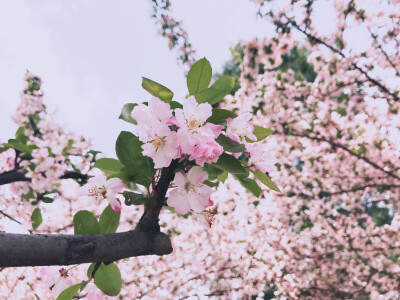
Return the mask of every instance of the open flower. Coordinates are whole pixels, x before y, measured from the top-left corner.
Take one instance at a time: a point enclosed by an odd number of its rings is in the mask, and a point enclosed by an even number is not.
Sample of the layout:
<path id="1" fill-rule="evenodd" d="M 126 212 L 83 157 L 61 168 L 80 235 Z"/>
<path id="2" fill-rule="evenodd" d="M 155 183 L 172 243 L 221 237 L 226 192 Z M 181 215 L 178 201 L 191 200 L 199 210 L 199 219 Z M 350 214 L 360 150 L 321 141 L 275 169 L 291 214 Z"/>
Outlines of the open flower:
<path id="1" fill-rule="evenodd" d="M 183 109 L 175 109 L 175 125 L 190 132 L 194 132 L 205 131 L 206 135 L 210 135 L 214 136 L 216 134 L 208 127 L 202 128 L 206 122 L 208 118 L 212 115 L 212 108 L 210 104 L 206 103 L 198 104 L 193 96 L 192 96 L 183 102 Z"/>
<path id="2" fill-rule="evenodd" d="M 143 145 L 142 144 L 143 154 L 152 158 L 154 162 L 155 168 L 161 168 L 169 166 L 172 160 L 172 159 L 176 158 L 179 153 L 179 147 L 176 132 L 171 131 L 167 125 L 158 124 L 149 134 L 148 142 Z"/>
<path id="3" fill-rule="evenodd" d="M 99 175 L 89 179 L 86 185 L 81 187 L 78 192 L 78 196 L 87 197 L 94 200 L 98 203 L 104 200 L 108 200 L 113 210 L 117 212 L 121 211 L 121 206 L 120 202 L 116 199 L 116 195 L 121 192 L 122 192 L 125 187 L 124 183 L 120 179 L 116 178 L 112 178 L 107 180 L 105 175 Z"/>
<path id="4" fill-rule="evenodd" d="M 134 132 L 142 142 L 147 142 L 151 139 L 153 134 L 157 129 L 161 125 L 165 125 L 172 117 L 172 111 L 169 104 L 162 101 L 157 98 L 151 98 L 148 105 L 140 104 L 132 109 L 131 115 L 138 123 L 134 131 Z"/>
<path id="5" fill-rule="evenodd" d="M 176 212 L 180 214 L 185 214 L 192 210 L 197 213 L 202 212 L 207 207 L 213 205 L 213 202 L 209 199 L 213 189 L 203 183 L 208 178 L 208 174 L 202 170 L 199 166 L 192 167 L 187 174 L 176 173 L 174 181 L 178 188 L 173 189 L 169 194 L 167 202 L 168 205 L 174 207 Z"/>
<path id="6" fill-rule="evenodd" d="M 172 117 L 172 111 L 169 104 L 162 101 L 157 98 L 151 98 L 148 103 L 148 105 L 140 104 L 134 107 L 131 113 L 132 118 L 134 118 L 138 123 L 142 125 L 151 127 L 155 123 L 159 122 L 164 123 Z"/>
<path id="7" fill-rule="evenodd" d="M 242 140 L 246 137 L 254 141 L 258 140 L 257 139 L 253 132 L 254 131 L 254 127 L 249 121 L 252 117 L 252 113 L 244 113 L 233 119 L 229 118 L 226 120 L 227 126 L 226 133 L 229 138 L 238 143 L 241 143 L 241 139 Z"/>
<path id="8" fill-rule="evenodd" d="M 69 277 L 68 272 L 65 268 L 52 266 L 54 267 L 45 267 L 41 268 L 40 273 L 43 279 L 43 284 L 44 282 L 45 287 L 50 289 L 54 298 L 57 298 L 61 292 L 68 288 L 68 287 L 72 285 L 72 281 L 67 277 Z"/>
<path id="9" fill-rule="evenodd" d="M 259 170 L 265 173 L 265 172 L 269 172 L 273 170 L 273 166 L 276 164 L 277 160 L 275 156 L 272 153 L 265 149 L 265 144 L 260 142 L 256 142 L 258 143 L 246 143 L 246 151 L 248 152 L 249 156 L 249 162 L 248 160 L 249 165 L 253 165 L 252 169 L 257 170 Z"/>

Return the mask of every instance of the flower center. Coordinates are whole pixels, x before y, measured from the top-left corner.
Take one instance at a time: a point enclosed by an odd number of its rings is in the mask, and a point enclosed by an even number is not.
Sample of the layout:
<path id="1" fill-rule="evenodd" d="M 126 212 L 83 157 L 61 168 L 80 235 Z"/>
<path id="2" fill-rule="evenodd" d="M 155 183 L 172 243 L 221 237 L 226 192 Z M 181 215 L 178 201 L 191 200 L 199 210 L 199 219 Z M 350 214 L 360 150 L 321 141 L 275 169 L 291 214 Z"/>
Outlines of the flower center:
<path id="1" fill-rule="evenodd" d="M 191 192 L 189 191 L 195 192 L 196 190 L 195 184 L 194 186 L 191 182 L 187 181 L 185 181 L 184 188 L 186 192 Z"/>
<path id="2" fill-rule="evenodd" d="M 94 186 L 89 189 L 89 193 L 88 195 L 95 198 L 97 202 L 98 201 L 99 201 L 106 198 L 107 192 L 107 190 L 105 186 L 97 187 L 98 186 Z"/>
<path id="3" fill-rule="evenodd" d="M 164 137 L 157 136 L 152 142 L 152 144 L 156 149 L 156 151 L 159 151 L 159 149 L 163 148 L 165 143 Z"/>
<path id="4" fill-rule="evenodd" d="M 191 118 L 188 122 L 188 126 L 189 130 L 194 130 L 199 128 L 201 124 L 202 123 L 198 120 L 194 118 Z"/>

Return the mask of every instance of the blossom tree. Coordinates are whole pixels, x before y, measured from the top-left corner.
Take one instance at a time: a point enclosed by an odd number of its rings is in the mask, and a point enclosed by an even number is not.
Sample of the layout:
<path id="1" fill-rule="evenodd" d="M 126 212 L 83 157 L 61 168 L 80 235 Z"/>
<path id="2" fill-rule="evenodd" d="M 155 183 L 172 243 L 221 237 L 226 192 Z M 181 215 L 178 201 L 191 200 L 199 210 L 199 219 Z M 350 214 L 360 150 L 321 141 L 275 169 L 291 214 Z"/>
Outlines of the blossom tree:
<path id="1" fill-rule="evenodd" d="M 37 230 L 43 223 L 42 209 L 46 210 L 46 204 L 65 201 L 70 203 L 74 235 L 24 234 L 0 233 L 0 267 L 93 264 L 88 267 L 87 279 L 73 282 L 69 275 L 71 268 L 61 267 L 44 268 L 40 271 L 44 282 L 58 299 L 71 299 L 79 290 L 83 291 L 91 280 L 105 295 L 114 296 L 119 295 L 122 285 L 121 273 L 114 261 L 129 257 L 155 254 L 160 255 L 170 254 L 172 250 L 170 238 L 160 231 L 159 216 L 163 206 L 178 214 L 187 216 L 192 213 L 207 223 L 212 223 L 215 212 L 206 209 L 214 204 L 211 196 L 213 189 L 226 179 L 229 172 L 244 187 L 256 196 L 260 196 L 261 189 L 256 180 L 274 189 L 279 190 L 264 172 L 276 163 L 273 154 L 263 148 L 261 142 L 273 131 L 251 124 L 251 114 L 237 115 L 229 110 L 215 108 L 211 106 L 229 93 L 233 86 L 234 80 L 228 77 L 222 77 L 209 87 L 212 75 L 210 63 L 204 58 L 195 63 L 188 73 L 187 82 L 190 96 L 181 102 L 173 101 L 173 93 L 167 88 L 147 78 L 143 78 L 142 86 L 154 97 L 142 104 L 128 103 L 123 108 L 120 118 L 132 124 L 132 132 L 122 131 L 116 142 L 116 152 L 118 159 L 98 158 L 98 152 L 90 150 L 90 142 L 66 132 L 50 118 L 42 101 L 41 79 L 27 72 L 21 104 L 13 118 L 19 126 L 15 138 L 1 145 L 2 171 L 0 175 L 0 184 L 11 186 L 4 191 L 2 215 L 18 223 L 31 220 L 32 230 Z M 133 231 L 115 233 L 119 224 L 123 197 L 126 205 L 144 205 L 145 209 Z M 101 205 L 107 203 L 98 220 L 94 213 L 86 209 L 74 211 L 73 206 L 76 201 L 79 206 Z M 64 194 L 68 187 L 63 187 L 63 180 L 72 179 L 77 191 L 72 198 Z M 88 298 L 98 291 L 92 288 Z M 243 155 L 254 156 L 253 161 Z M 46 211 L 49 218 L 53 217 L 50 211 Z"/>
<path id="2" fill-rule="evenodd" d="M 269 39 L 255 39 L 241 44 L 242 53 L 238 55 L 240 88 L 232 97 L 227 94 L 234 80 L 224 77 L 197 94 L 191 79 L 197 68 L 208 65 L 205 60 L 199 61 L 188 75 L 189 98 L 181 103 L 170 101 L 172 92 L 145 78 L 142 85 L 156 97 L 143 104 L 126 104 L 120 118 L 137 125 L 131 133 L 123 132 L 117 140 L 117 160 L 102 158 L 88 147 L 80 151 L 87 167 L 78 172 L 71 166 L 61 177 L 73 172 L 93 176 L 99 167 L 102 172 L 91 178 L 71 173 L 57 184 L 57 192 L 47 193 L 45 198 L 55 198 L 54 203 L 24 201 L 16 192 L 6 191 L 1 214 L 25 225 L 45 220 L 36 230 L 40 232 L 67 232 L 86 233 L 83 219 L 90 220 L 92 234 L 111 227 L 113 233 L 119 220 L 118 231 L 131 230 L 136 220 L 140 220 L 135 230 L 141 237 L 129 240 L 129 248 L 137 249 L 142 239 L 150 243 L 150 247 L 171 238 L 174 248 L 172 254 L 161 256 L 148 255 L 112 263 L 101 259 L 105 264 L 85 264 L 69 267 L 2 269 L 1 297 L 17 299 L 20 294 L 25 298 L 50 299 L 50 289 L 55 296 L 71 285 L 70 293 L 90 299 L 104 296 L 97 286 L 110 295 L 120 294 L 123 299 L 217 298 L 226 299 L 399 299 L 399 218 L 397 210 L 400 184 L 399 165 L 399 68 L 399 1 L 376 1 L 373 6 L 365 1 L 328 1 L 337 21 L 334 33 L 325 34 L 314 24 L 321 1 L 253 1 L 259 10 L 259 15 L 276 27 L 276 37 Z M 145 160 L 154 165 L 154 182 L 146 177 L 145 169 L 132 174 L 118 147 L 125 144 L 136 151 L 130 162 L 140 164 Z M 291 61 L 299 34 L 303 37 L 308 56 L 307 69 L 313 69 L 312 76 L 297 71 Z M 170 171 L 168 164 L 176 163 L 174 180 L 162 204 L 166 209 L 158 216 L 156 203 L 157 185 Z M 7 148 L 0 156 L 6 171 L 27 181 L 10 184 L 12 189 L 28 185 L 27 193 L 33 181 L 15 172 L 15 150 Z M 225 153 L 247 167 L 250 178 L 219 164 Z M 352 50 L 354 31 L 370 43 L 361 51 Z M 67 211 L 78 212 L 76 217 L 62 215 L 54 224 L 51 217 L 56 213 L 55 205 L 61 205 Z M 158 10 L 155 19 L 170 11 L 170 1 L 152 1 Z M 258 180 L 277 190 L 270 177 L 281 187 L 281 193 L 257 189 L 252 179 Z M 203 105 L 208 95 L 213 95 L 211 117 Z M 166 35 L 169 40 L 180 41 L 182 24 L 178 22 L 177 37 Z M 261 147 L 252 141 L 273 132 Z M 113 279 L 105 289 L 102 281 L 111 273 Z M 117 239 L 107 246 L 113 256 Z M 253 113 L 252 123 L 248 123 L 249 111 Z M 38 206 L 43 213 L 31 214 Z M 121 185 L 117 178 L 125 184 L 119 199 Z M 166 235 L 158 234 L 158 224 Z M 181 53 L 190 53 L 191 45 Z M 71 185 L 78 191 L 71 195 Z M 79 195 L 87 200 L 77 202 Z"/>

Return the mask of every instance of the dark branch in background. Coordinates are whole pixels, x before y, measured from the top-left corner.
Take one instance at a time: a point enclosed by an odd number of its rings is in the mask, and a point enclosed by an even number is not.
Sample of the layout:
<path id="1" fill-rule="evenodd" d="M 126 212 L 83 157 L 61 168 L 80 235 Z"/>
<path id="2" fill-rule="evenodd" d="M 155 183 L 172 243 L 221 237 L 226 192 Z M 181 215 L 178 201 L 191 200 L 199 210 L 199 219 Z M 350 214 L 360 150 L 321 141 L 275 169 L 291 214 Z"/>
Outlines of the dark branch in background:
<path id="1" fill-rule="evenodd" d="M 140 220 L 135 230 L 121 233 L 98 235 L 84 235 L 86 236 L 36 234 L 28 235 L 18 234 L 0 233 L 0 267 L 40 266 L 47 265 L 66 265 L 97 262 L 112 262 L 123 258 L 154 254 L 159 255 L 169 254 L 173 251 L 170 239 L 166 234 L 160 232 L 159 222 L 159 215 L 162 208 L 169 185 L 173 181 L 178 161 L 174 160 L 169 167 L 163 169 L 159 180 Z M 23 174 L 16 171 L 11 171 L 0 174 L 0 182 L 10 183 L 12 179 L 26 179 Z M 71 172 L 67 172 L 62 178 L 81 178 L 88 175 Z"/>
<path id="2" fill-rule="evenodd" d="M 307 134 L 301 133 L 289 133 L 277 132 L 275 133 L 284 135 L 288 136 L 291 136 L 302 137 L 317 141 L 329 143 L 332 147 L 337 148 L 339 148 L 345 151 L 351 155 L 356 157 L 361 160 L 365 161 L 366 163 L 379 170 L 385 173 L 389 176 L 396 179 L 400 180 L 400 176 L 390 171 L 384 169 L 384 167 L 380 166 L 376 163 L 372 161 L 368 158 L 354 152 L 350 149 L 343 145 L 332 140 L 330 140 L 324 137 L 311 136 Z"/>
<path id="3" fill-rule="evenodd" d="M 310 41 L 318 43 L 323 45 L 328 48 L 335 53 L 339 54 L 339 55 L 345 59 L 347 59 L 347 58 L 341 50 L 337 49 L 334 47 L 325 42 L 321 39 L 313 35 L 302 28 L 294 21 L 291 20 L 287 23 L 292 26 L 300 32 L 304 34 Z M 352 62 L 351 65 L 353 67 L 363 74 L 368 80 L 369 82 L 378 87 L 385 93 L 389 95 L 396 101 L 400 101 L 400 98 L 396 93 L 390 92 L 388 88 L 382 84 L 377 80 L 373 78 L 363 69 L 359 66 L 358 66 L 356 62 Z M 285 27 L 289 26 L 286 24 L 280 23 L 280 26 Z"/>
<path id="4" fill-rule="evenodd" d="M 4 172 L 0 174 L 0 185 L 3 185 L 15 182 L 27 181 L 31 181 L 31 179 L 27 177 L 22 173 L 16 170 L 11 170 L 13 171 Z M 84 180 L 88 178 L 88 175 L 75 172 L 69 171 L 64 174 L 64 175 L 59 178 L 62 179 L 79 179 Z"/>

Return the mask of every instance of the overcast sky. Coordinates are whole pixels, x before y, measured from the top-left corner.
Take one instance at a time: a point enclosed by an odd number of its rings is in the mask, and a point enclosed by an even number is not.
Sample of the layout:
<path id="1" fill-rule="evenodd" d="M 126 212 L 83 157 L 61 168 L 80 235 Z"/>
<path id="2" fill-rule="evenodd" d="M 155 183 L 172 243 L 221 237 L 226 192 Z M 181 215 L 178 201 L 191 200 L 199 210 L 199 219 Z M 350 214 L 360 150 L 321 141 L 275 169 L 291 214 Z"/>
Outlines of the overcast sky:
<path id="1" fill-rule="evenodd" d="M 117 119 L 124 103 L 147 101 L 149 96 L 141 87 L 141 75 L 162 83 L 173 90 L 177 98 L 182 97 L 187 90 L 182 68 L 176 62 L 175 54 L 167 48 L 168 41 L 157 34 L 157 30 L 150 16 L 151 8 L 148 1 L 121 0 L 117 1 L 97 0 L 74 1 L 48 0 L 27 1 L 17 0 L 0 0 L 0 140 L 4 141 L 13 137 L 16 127 L 10 117 L 19 103 L 19 94 L 23 84 L 22 79 L 26 69 L 42 77 L 45 94 L 44 100 L 50 111 L 56 110 L 59 121 L 70 129 L 92 139 L 95 149 L 103 151 L 109 156 L 114 156 L 114 145 L 116 137 L 121 130 L 129 130 L 129 125 Z M 200 57 L 205 56 L 210 60 L 215 71 L 220 71 L 224 62 L 230 58 L 229 48 L 239 41 L 271 34 L 271 29 L 265 21 L 256 19 L 256 9 L 250 1 L 238 0 L 174 0 L 172 4 L 175 18 L 182 20 L 192 42 Z"/>

